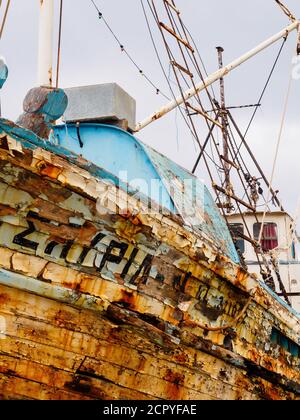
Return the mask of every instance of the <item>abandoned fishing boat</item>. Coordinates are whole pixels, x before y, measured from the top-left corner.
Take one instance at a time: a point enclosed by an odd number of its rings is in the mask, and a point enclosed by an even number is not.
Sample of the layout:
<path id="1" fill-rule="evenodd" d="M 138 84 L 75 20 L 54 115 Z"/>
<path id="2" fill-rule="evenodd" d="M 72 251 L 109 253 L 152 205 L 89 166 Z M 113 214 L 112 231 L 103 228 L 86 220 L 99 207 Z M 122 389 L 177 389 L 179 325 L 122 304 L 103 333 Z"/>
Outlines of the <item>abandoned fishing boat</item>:
<path id="1" fill-rule="evenodd" d="M 247 208 L 255 206 L 239 199 L 232 191 L 218 191 L 228 201 L 216 204 L 206 186 L 190 173 L 139 140 L 134 133 L 144 125 L 135 123 L 135 101 L 115 83 L 64 90 L 50 87 L 48 67 L 42 58 L 44 82 L 29 92 L 24 102 L 24 112 L 16 122 L 0 118 L 0 398 L 5 399 L 160 399 L 188 400 L 227 399 L 300 399 L 300 318 L 296 310 L 276 294 L 276 285 L 288 299 L 280 277 L 271 272 L 269 257 L 264 255 L 258 235 L 254 244 L 261 261 L 266 263 L 266 271 L 250 274 L 242 256 L 240 240 L 246 237 L 238 226 L 240 220 L 231 220 L 236 235 L 232 234 L 220 210 L 229 209 L 233 200 Z M 297 21 L 266 43 L 270 45 L 298 27 Z M 214 126 L 222 126 L 222 112 L 217 120 L 205 114 L 205 119 Z M 53 1 L 43 0 L 41 14 L 45 17 Z M 210 78 L 218 81 L 229 70 L 222 68 Z M 3 61 L 0 72 L 3 84 L 8 74 Z M 176 13 L 175 3 L 164 0 L 165 5 Z M 54 124 L 64 115 L 65 122 Z M 177 106 L 187 99 L 179 98 Z M 160 117 L 157 113 L 150 121 Z"/>

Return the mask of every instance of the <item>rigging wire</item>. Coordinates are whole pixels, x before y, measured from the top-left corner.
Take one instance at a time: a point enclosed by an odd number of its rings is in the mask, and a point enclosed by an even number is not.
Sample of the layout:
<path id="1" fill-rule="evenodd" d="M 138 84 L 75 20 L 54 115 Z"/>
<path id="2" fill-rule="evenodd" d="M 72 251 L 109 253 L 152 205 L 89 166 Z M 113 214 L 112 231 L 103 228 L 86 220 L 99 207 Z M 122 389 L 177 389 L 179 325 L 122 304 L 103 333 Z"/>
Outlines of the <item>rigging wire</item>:
<path id="1" fill-rule="evenodd" d="M 96 10 L 97 10 L 99 19 L 103 21 L 105 25 L 119 46 L 122 52 L 123 51 L 130 61 L 138 71 L 141 76 L 145 78 L 148 83 L 153 87 L 158 95 L 162 95 L 165 99 L 169 100 L 169 97 L 162 92 L 160 88 L 147 76 L 142 69 L 133 58 L 129 53 L 122 42 L 120 40 L 111 27 L 108 22 L 105 18 L 97 5 L 94 0 L 91 0 L 91 2 Z"/>
<path id="2" fill-rule="evenodd" d="M 271 79 L 275 70 L 280 57 L 284 47 L 287 40 L 287 36 L 285 37 L 284 38 L 282 44 L 280 48 L 277 56 L 271 70 L 265 85 L 260 96 L 258 101 L 257 104 L 260 104 L 262 100 L 269 85 Z M 244 137 L 246 137 L 252 124 L 255 117 L 259 108 L 258 106 L 257 106 L 254 111 L 249 123 L 245 132 Z"/>
<path id="3" fill-rule="evenodd" d="M 240 178 L 240 180 L 246 192 L 249 201 L 251 204 L 251 200 L 249 195 L 248 194 L 246 186 L 245 186 L 242 178 L 239 171 L 238 170 L 238 174 Z M 217 148 L 215 142 L 213 134 L 211 137 L 216 148 Z M 258 259 L 259 264 L 260 263 L 260 259 L 256 249 L 255 250 Z M 188 53 L 189 55 L 193 62 L 194 57 L 195 58 L 193 54 L 193 58 L 189 52 Z M 239 204 L 237 203 L 239 210 L 240 213 L 242 214 Z M 208 96 L 211 101 L 211 98 L 209 92 L 207 91 Z M 200 77 L 202 78 L 201 72 L 199 68 Z M 233 147 L 232 143 L 231 142 L 231 147 Z M 174 26 L 173 29 L 174 30 L 175 30 Z M 180 49 L 181 51 L 181 48 Z M 197 63 L 196 64 L 197 66 Z M 193 83 L 193 80 L 192 81 Z M 201 106 L 201 103 L 200 104 Z M 230 138 L 229 139 L 230 141 Z"/>
<path id="4" fill-rule="evenodd" d="M 170 71 L 168 76 L 167 74 L 163 64 L 157 47 L 155 41 L 153 33 L 151 29 L 150 21 L 149 21 L 143 0 L 140 0 L 140 2 L 150 37 L 155 53 L 161 69 L 165 79 L 167 83 L 171 94 L 174 100 L 176 100 L 176 96 L 173 89 L 171 85 L 172 81 L 170 78 Z M 187 119 L 184 114 L 185 109 L 180 106 L 176 107 L 178 108 L 185 123 L 188 127 L 191 133 L 193 140 L 193 144 L 196 139 L 194 134 L 191 129 L 188 123 Z M 148 4 L 148 6 L 152 14 L 153 18 L 156 22 L 157 24 L 157 20 L 153 10 L 152 9 L 149 0 L 147 0 Z"/>
<path id="5" fill-rule="evenodd" d="M 177 39 L 177 43 L 186 67 L 190 73 L 190 77 L 193 88 L 196 90 L 196 85 L 194 81 L 194 78 L 189 67 L 188 61 L 189 59 L 196 72 L 199 76 L 202 82 L 204 82 L 204 78 L 195 56 L 195 51 L 192 52 L 188 49 L 186 49 L 187 57 L 182 46 L 180 42 Z M 179 34 L 180 38 L 184 39 L 185 38 L 188 44 L 190 44 L 190 40 L 180 15 L 176 16 L 182 29 L 179 28 L 173 13 L 171 12 L 169 4 L 166 2 L 164 2 L 165 9 L 170 22 L 174 32 Z M 207 87 L 205 87 L 205 90 L 213 108 L 216 116 L 217 114 L 215 107 L 215 104 L 211 96 Z M 202 105 L 199 93 L 196 93 L 194 100 L 199 104 L 203 112 L 205 112 L 203 105 Z M 187 83 L 186 78 L 181 69 L 180 68 L 180 73 L 186 84 L 189 89 L 190 85 Z M 183 92 L 181 92 L 182 96 L 183 98 Z M 176 62 L 175 58 L 173 62 Z M 184 32 L 182 34 L 181 30 Z M 175 67 L 174 71 L 175 73 Z"/>
<path id="6" fill-rule="evenodd" d="M 208 78 L 209 75 L 205 64 L 203 60 L 198 47 L 190 31 L 184 23 L 182 21 L 182 24 L 186 32 L 187 32 L 191 39 L 193 46 L 195 49 L 199 58 L 205 74 Z M 214 100 L 216 97 L 215 92 L 212 84 L 210 86 L 213 96 Z M 214 111 L 213 109 L 212 112 Z"/>
<path id="7" fill-rule="evenodd" d="M 282 138 L 284 126 L 287 113 L 289 100 L 291 91 L 292 83 L 293 79 L 292 72 L 291 72 L 286 96 L 284 106 L 283 112 L 281 120 L 279 134 L 276 147 L 272 170 L 268 191 L 267 202 L 270 200 L 271 196 L 272 185 L 273 183 L 276 167 L 278 158 L 279 150 Z M 267 208 L 266 208 L 263 215 L 260 231 L 259 236 L 258 243 L 260 243 L 262 239 L 263 233 L 264 222 L 266 217 L 267 212 Z"/>
<path id="8" fill-rule="evenodd" d="M 296 19 L 296 18 L 288 8 L 287 6 L 283 4 L 280 0 L 275 0 L 275 1 L 286 15 L 293 23 Z"/>
<path id="9" fill-rule="evenodd" d="M 173 93 L 169 78 L 168 77 L 163 65 L 162 61 L 160 57 L 158 49 L 155 42 L 153 34 L 151 28 L 150 24 L 146 11 L 143 1 L 144 0 L 140 0 L 140 1 L 147 26 L 150 36 L 156 55 L 160 66 L 164 76 L 167 82 L 171 93 Z M 149 0 L 148 3 L 148 4 L 150 8 Z M 175 98 L 175 95 L 172 96 Z"/>
<path id="10" fill-rule="evenodd" d="M 211 179 L 213 183 L 213 178 L 211 173 L 207 166 L 207 158 L 211 161 L 215 168 L 217 174 L 221 181 L 220 175 L 220 171 L 223 171 L 225 169 L 218 165 L 214 158 L 213 158 L 205 151 L 203 146 L 201 146 L 197 132 L 197 130 L 187 108 L 187 104 L 185 104 L 185 110 L 187 114 L 187 118 L 183 113 L 183 112 L 180 106 L 179 108 L 182 116 L 188 128 L 192 135 L 192 138 L 197 142 L 199 146 L 202 151 L 201 153 L 205 161 L 206 166 Z M 160 27 L 158 15 L 153 2 L 150 5 L 150 0 L 147 0 L 149 8 L 157 25 L 161 32 L 165 45 L 168 55 L 169 53 L 170 64 L 172 60 L 176 61 L 174 56 L 168 44 L 165 39 Z M 188 55 L 201 78 L 203 80 L 202 74 L 195 58 Z M 177 81 L 176 85 L 179 89 L 182 95 L 182 90 L 180 82 L 177 73 L 173 71 Z M 174 92 L 171 86 L 170 87 L 171 81 L 168 76 L 167 80 L 174 99 L 176 99 Z M 175 25 L 174 29 L 175 31 L 178 27 L 170 15 L 169 14 L 170 21 L 172 25 Z M 180 49 L 182 54 L 187 68 L 189 67 L 183 52 L 181 48 Z M 181 76 L 186 84 L 189 86 L 186 79 L 180 71 Z M 197 100 L 203 110 L 203 106 L 199 97 L 195 99 Z M 151 33 L 152 34 L 149 23 L 148 19 L 146 19 L 149 26 L 148 27 Z M 213 137 L 213 142 L 215 147 L 217 146 Z M 153 34 L 151 38 L 155 45 Z M 209 93 L 206 88 L 207 95 L 210 97 Z M 163 72 L 166 76 L 164 69 L 162 68 Z M 180 19 L 181 25 L 183 25 L 183 23 Z M 192 81 L 193 85 L 195 83 Z M 142 0 L 141 2 L 143 7 Z M 142 9 L 145 11 L 145 8 Z M 209 123 L 208 126 L 210 128 Z"/>
<path id="11" fill-rule="evenodd" d="M 179 135 L 178 118 L 178 107 L 176 107 L 175 112 L 175 121 L 176 135 L 177 151 L 178 153 L 180 148 Z M 168 76 L 169 82 L 174 84 L 176 83 L 171 80 L 171 64 L 169 64 Z M 195 147 L 195 151 L 196 150 L 196 146 L 194 140 L 193 142 Z"/>
<path id="12" fill-rule="evenodd" d="M 170 78 L 168 76 L 164 67 L 157 48 L 151 28 L 149 20 L 146 11 L 143 1 L 144 0 L 140 0 L 146 21 L 152 43 L 158 60 L 164 76 L 166 80 L 173 98 L 175 100 L 176 100 L 176 96 L 172 87 Z M 187 120 L 187 118 L 184 114 L 185 109 L 184 109 L 180 106 L 178 106 L 178 108 L 184 121 L 192 135 L 193 139 L 197 141 L 197 139 L 194 133 Z M 158 20 L 152 8 L 149 0 L 147 0 L 148 6 L 156 23 L 157 24 L 158 24 Z"/>
<path id="13" fill-rule="evenodd" d="M 188 117 L 184 119 L 189 129 L 193 135 L 193 137 L 196 141 L 201 149 L 203 149 L 203 147 L 200 142 L 199 137 L 197 133 L 197 130 L 188 112 L 187 105 L 185 102 L 185 109 L 187 113 Z M 212 162 L 215 167 L 216 171 L 219 176 L 220 169 L 221 171 L 224 169 L 217 165 L 217 164 L 215 160 L 204 150 L 204 154 L 206 159 L 207 158 Z M 164 40 L 167 51 L 171 60 L 172 58 L 175 62 L 175 58 L 173 54 L 162 33 L 163 39 Z M 177 81 L 176 85 L 179 87 L 180 92 L 183 96 L 183 94 L 179 78 L 176 72 L 174 70 L 174 74 Z M 187 81 L 185 76 L 183 75 L 181 71 L 180 70 L 180 74 L 183 80 L 188 87 L 190 87 Z M 186 64 L 187 69 L 188 68 L 188 64 L 181 48 L 180 46 L 180 49 Z M 152 12 L 155 14 L 156 18 L 156 22 L 159 26 L 159 21 L 157 16 L 157 12 Z M 203 107 L 201 103 L 200 98 L 197 99 L 199 103 L 203 110 Z M 190 124 L 188 121 L 188 118 L 190 120 Z M 173 66 L 169 67 L 174 69 Z M 175 24 L 176 25 L 176 29 L 177 29 L 177 25 Z"/>
<path id="14" fill-rule="evenodd" d="M 231 152 L 233 161 L 236 161 L 239 166 L 248 185 L 251 189 L 251 186 L 249 182 L 247 182 L 247 174 L 250 174 L 250 172 L 244 158 L 243 157 L 241 153 L 236 152 L 235 148 L 236 149 L 238 149 L 237 141 L 230 125 L 229 123 L 228 127 L 230 136 L 229 137 L 232 141 L 232 152 Z M 261 196 L 265 203 L 260 206 L 256 204 L 256 208 L 259 207 L 264 206 L 268 204 L 262 192 Z M 240 180 L 242 181 L 242 185 L 245 186 L 244 181 Z M 247 195 L 246 187 L 244 187 L 245 190 Z M 255 181 L 257 181 L 262 178 L 260 178 Z"/>
<path id="15" fill-rule="evenodd" d="M 1 40 L 2 36 L 6 22 L 9 9 L 11 1 L 12 0 L 7 0 L 7 3 L 6 8 L 4 14 L 4 15 L 0 29 L 0 38 Z M 2 0 L 1 3 L 2 5 Z"/>
<path id="16" fill-rule="evenodd" d="M 168 76 L 167 74 L 163 64 L 157 47 L 155 41 L 153 33 L 151 29 L 150 23 L 145 7 L 143 0 L 139 0 L 142 8 L 146 23 L 153 46 L 156 56 L 163 74 L 167 83 L 169 87 L 170 92 L 174 100 L 176 100 L 176 96 L 172 87 L 171 83 L 173 83 L 171 79 L 170 78 L 170 70 Z M 192 136 L 194 147 L 196 138 L 189 124 L 185 115 L 184 114 L 185 109 L 184 109 L 180 106 L 178 106 L 179 111 Z M 147 0 L 148 6 L 152 14 L 153 18 L 156 22 L 157 24 L 157 20 L 154 12 L 152 8 L 149 0 Z"/>
<path id="17" fill-rule="evenodd" d="M 278 53 L 275 60 L 263 89 L 254 111 L 251 118 L 244 135 L 242 139 L 245 139 L 251 127 L 256 115 L 259 108 L 262 100 L 270 83 L 270 82 L 275 70 L 282 52 L 287 40 L 287 36 L 285 36 L 281 45 Z M 234 160 L 240 155 L 242 161 L 245 166 L 246 166 L 245 162 L 243 158 L 240 154 L 241 147 L 244 145 L 244 141 L 242 140 L 240 144 L 237 148 L 237 150 L 234 157 Z M 269 186 L 269 190 L 271 191 L 273 187 Z M 265 199 L 265 203 L 269 202 L 270 201 Z"/>
<path id="18" fill-rule="evenodd" d="M 191 40 L 191 43 L 195 46 L 195 51 L 194 51 L 187 50 L 187 54 L 189 59 L 191 60 L 192 64 L 200 78 L 202 82 L 204 82 L 204 78 L 199 65 L 195 56 L 195 52 L 199 55 L 200 61 L 207 76 L 207 71 L 201 56 L 198 48 L 191 33 L 186 26 L 178 14 L 178 19 L 183 32 L 182 34 L 177 24 L 173 15 L 165 2 L 165 7 L 170 20 L 174 31 L 177 30 L 181 38 L 185 37 L 189 44 Z M 211 96 L 207 87 L 205 87 L 205 90 L 213 108 L 216 116 L 216 111 L 214 102 L 215 96 L 214 91 L 212 85 L 210 87 L 213 94 L 213 99 Z M 181 52 L 184 60 L 187 66 L 187 60 L 185 56 L 181 47 L 180 43 L 178 43 Z M 196 95 L 196 99 L 198 98 L 199 105 L 202 107 L 199 95 Z M 194 83 L 192 77 L 192 83 L 194 88 L 196 88 Z M 189 40 L 188 35 L 190 38 Z"/>
<path id="19" fill-rule="evenodd" d="M 59 82 L 60 61 L 61 53 L 61 47 L 62 29 L 63 10 L 63 0 L 60 0 L 60 6 L 59 25 L 58 46 L 57 51 L 57 60 L 56 79 L 56 88 L 58 88 Z"/>
<path id="20" fill-rule="evenodd" d="M 164 67 L 155 42 L 154 37 L 146 11 L 145 6 L 143 0 L 140 0 L 141 5 L 146 22 L 152 43 L 161 69 L 166 80 L 173 98 L 176 99 L 176 96 L 172 87 L 171 83 L 173 83 L 171 79 L 170 80 L 170 75 L 168 76 Z M 185 109 L 178 105 L 177 109 L 178 108 L 184 121 L 192 136 L 192 139 L 198 143 L 199 146 L 197 137 L 194 131 L 188 122 L 187 118 L 184 114 Z M 216 163 L 206 151 L 204 151 L 205 156 L 216 166 L 216 171 L 219 175 L 218 171 L 222 169 L 216 165 Z M 149 0 L 147 0 L 148 6 L 155 21 L 158 25 L 158 20 L 152 7 Z"/>
<path id="21" fill-rule="evenodd" d="M 152 0 L 152 7 L 149 0 L 146 1 L 148 1 L 148 5 L 151 11 L 155 21 L 160 31 L 163 38 L 168 55 L 169 55 L 170 63 L 172 63 L 172 60 L 175 61 L 175 58 L 163 34 L 161 29 L 158 15 L 154 4 Z M 193 129 L 188 122 L 186 117 L 184 117 L 186 123 L 190 130 L 194 132 L 194 137 L 197 142 L 201 149 L 201 147 L 197 133 L 193 126 Z M 183 96 L 183 94 L 180 82 L 177 74 L 174 70 L 174 74 L 176 78 L 177 83 L 177 87 L 179 87 L 180 92 Z M 183 75 L 181 71 L 180 73 L 182 78 L 186 85 L 189 86 L 187 81 L 185 77 Z M 187 108 L 187 104 L 185 104 L 185 110 L 189 119 L 190 119 L 190 116 Z M 173 96 L 175 96 L 174 92 L 172 90 Z M 191 125 L 193 125 L 193 123 L 191 120 Z M 172 23 L 172 19 L 170 18 L 171 23 Z"/>
<path id="22" fill-rule="evenodd" d="M 207 161 L 209 159 L 211 160 L 216 170 L 217 175 L 220 177 L 220 171 L 224 172 L 224 168 L 219 167 L 214 159 L 205 151 L 205 147 L 207 144 L 207 139 L 204 145 L 200 145 L 197 129 L 192 119 L 188 109 L 188 104 L 184 100 L 188 118 L 190 123 L 186 121 L 187 125 L 193 136 L 198 142 L 201 149 L 200 156 L 203 156 L 204 162 L 211 180 L 214 184 L 211 168 Z M 191 82 L 194 86 L 193 76 L 189 68 L 188 60 L 191 61 L 197 72 L 203 80 L 203 78 L 196 57 L 188 51 L 185 54 L 182 47 L 178 42 L 181 54 L 187 69 L 189 72 L 191 78 Z M 178 33 L 180 38 L 185 39 L 190 43 L 186 34 L 187 32 L 184 28 L 183 23 L 180 18 L 179 20 L 185 36 L 183 36 L 172 14 L 170 14 L 167 9 L 168 16 L 174 33 Z M 163 38 L 170 60 L 173 60 L 173 54 L 168 43 L 167 42 L 161 29 L 159 19 L 153 0 L 152 1 L 152 9 L 150 6 L 150 9 L 155 16 L 154 17 L 158 27 L 161 31 Z M 184 77 L 179 67 L 180 72 L 179 76 L 173 65 L 174 72 L 177 82 L 178 87 L 182 95 L 182 88 L 180 82 L 180 75 L 185 83 L 186 83 L 186 77 Z M 221 152 L 218 150 L 218 146 L 212 133 L 210 125 L 208 123 L 208 128 L 210 128 L 211 145 L 211 151 L 215 147 L 219 156 Z M 224 206 L 220 198 L 220 193 L 216 191 L 217 200 L 228 225 L 230 225 L 226 217 Z M 258 250 L 255 248 L 254 250 L 259 264 L 262 271 L 262 263 L 258 254 Z M 213 102 L 213 112 L 216 112 L 218 106 L 217 102 Z M 194 99 L 196 99 L 202 109 L 203 107 L 199 95 Z M 237 201 L 237 205 L 242 218 L 244 217 L 240 206 Z M 240 173 L 239 174 L 241 182 L 245 190 L 246 188 Z M 211 101 L 213 100 L 207 88 L 206 93 Z M 247 190 L 246 193 L 250 203 L 251 203 Z M 269 272 L 268 266 L 268 262 L 266 262 L 267 271 Z M 250 230 L 248 231 L 249 239 L 251 236 Z M 195 167 L 199 163 L 199 160 L 197 160 Z M 148 0 L 148 6 L 151 2 Z M 244 222 L 247 229 L 245 221 Z"/>
<path id="23" fill-rule="evenodd" d="M 185 100 L 184 102 L 189 122 L 186 121 L 189 129 L 198 143 L 200 147 L 204 162 L 210 178 L 213 184 L 214 184 L 212 173 L 209 164 L 208 166 L 207 158 L 209 158 L 213 163 L 216 167 L 216 162 L 205 152 L 204 148 L 205 147 L 201 145 L 196 127 L 191 115 L 188 109 L 189 104 Z M 158 27 L 160 30 L 170 60 L 172 60 L 172 54 L 163 32 L 161 26 L 156 8 L 153 0 L 151 0 L 152 6 L 151 9 Z M 192 60 L 192 63 L 200 74 L 201 79 L 203 78 L 201 72 L 194 55 L 194 53 L 192 57 L 188 54 L 190 60 Z M 178 87 L 183 98 L 182 86 L 181 86 L 177 72 L 175 70 L 175 66 L 173 65 L 174 74 L 177 82 Z M 178 45 L 186 66 L 187 71 L 191 74 L 186 57 L 178 41 Z M 217 200 L 222 211 L 225 218 L 225 214 L 220 195 L 220 193 L 216 191 Z M 176 29 L 177 25 L 174 25 L 173 19 L 170 16 L 170 15 L 167 9 L 170 22 L 173 28 L 173 30 L 176 34 Z M 198 93 L 195 97 L 204 113 L 204 109 L 200 98 Z M 217 146 L 213 135 L 211 133 L 211 138 L 215 147 L 217 148 Z M 207 89 L 205 89 L 210 100 L 212 101 L 212 99 Z M 206 123 L 211 132 L 211 126 L 206 119 Z M 195 86 L 192 74 L 191 77 L 191 81 L 194 87 Z M 188 43 L 188 39 L 185 32 L 185 36 Z M 148 0 L 148 4 L 150 4 L 149 0 Z M 217 112 L 215 109 L 216 114 L 217 116 Z M 212 105 L 214 105 L 213 101 Z"/>
<path id="24" fill-rule="evenodd" d="M 190 60 L 197 73 L 203 82 L 204 81 L 203 76 L 195 56 L 195 52 L 191 53 L 188 49 L 187 52 L 187 58 L 182 47 L 178 41 L 178 46 L 185 64 L 188 71 L 190 71 L 189 67 L 188 60 Z M 185 38 L 188 43 L 190 43 L 188 36 L 188 32 L 185 28 L 185 26 L 180 16 L 178 16 L 179 22 L 184 34 L 182 34 L 175 20 L 174 15 L 170 11 L 165 2 L 165 7 L 174 32 L 177 32 L 181 38 Z M 194 173 L 199 162 L 201 154 L 206 156 L 209 160 L 210 159 L 215 167 L 217 174 L 221 181 L 220 172 L 224 172 L 224 168 L 222 168 L 217 164 L 212 151 L 212 157 L 204 150 L 206 146 L 202 145 L 201 148 L 202 150 L 199 156 L 196 164 L 194 166 L 193 171 Z M 215 139 L 212 131 L 212 127 L 208 123 L 208 121 L 206 121 L 210 134 L 211 140 L 212 140 L 218 154 L 219 153 Z M 188 103 L 185 103 L 186 108 L 192 128 L 195 132 L 196 136 L 198 137 L 193 121 L 191 118 L 192 114 L 189 114 L 188 109 Z M 195 98 L 196 102 L 200 105 L 203 113 L 205 113 L 199 94 L 197 94 Z M 206 87 L 206 92 L 213 108 L 215 104 L 207 88 Z M 174 66 L 173 67 L 175 76 L 180 89 L 181 94 L 183 95 L 179 80 L 176 72 Z M 192 74 L 190 76 L 193 87 L 196 88 Z M 190 87 L 185 78 L 180 69 L 181 76 L 189 87 Z M 216 109 L 214 109 L 215 115 L 215 119 L 217 119 Z M 211 152 L 212 150 L 212 145 L 210 141 Z M 199 50 L 198 55 L 200 56 Z"/>
<path id="25" fill-rule="evenodd" d="M 229 124 L 228 141 L 229 139 L 229 152 L 233 158 L 235 151 L 234 147 L 238 146 L 237 145 L 233 132 L 230 126 Z M 248 193 L 247 187 L 242 177 L 239 169 L 237 169 L 237 173 L 240 180 L 242 186 L 245 192 L 243 199 L 246 196 L 250 204 L 252 202 L 251 191 Z M 247 226 L 246 221 L 239 205 L 237 201 L 237 206 L 243 221 L 245 227 L 249 236 L 249 238 L 252 238 L 250 231 Z M 263 273 L 263 264 L 265 264 L 260 261 L 260 255 L 259 255 L 257 247 L 254 247 L 254 251 L 256 255 L 256 257 L 260 267 L 261 273 Z M 259 222 L 256 212 L 253 213 L 256 223 L 260 223 Z M 236 162 L 239 166 L 242 169 L 240 162 L 238 158 L 237 157 Z M 246 172 L 249 173 L 248 169 L 245 163 L 243 162 L 244 163 Z M 245 173 L 242 170 L 242 174 L 244 175 L 246 181 Z M 255 209 L 259 206 L 255 205 Z M 251 188 L 250 183 L 249 186 Z M 265 205 L 267 206 L 267 202 Z M 242 158 L 241 154 L 240 157 Z"/>
<path id="26" fill-rule="evenodd" d="M 225 170 L 217 166 L 214 158 L 211 158 L 201 145 L 195 124 L 188 109 L 189 105 L 186 100 L 184 102 L 187 113 L 187 117 L 185 120 L 189 129 L 200 146 L 202 155 L 209 175 L 213 183 L 212 173 L 207 161 L 207 157 L 211 160 L 217 169 L 217 172 L 219 176 L 218 170 Z M 194 52 L 187 51 L 187 56 L 184 52 L 182 46 L 177 39 L 179 48 L 186 67 L 186 69 L 191 79 L 191 83 L 194 85 L 193 75 L 189 68 L 190 61 L 202 80 L 203 77 Z M 165 6 L 173 32 L 179 34 L 177 38 L 185 39 L 190 44 L 187 34 L 188 32 L 179 16 L 179 21 L 184 34 L 183 36 L 175 19 L 173 14 L 171 13 L 165 1 Z M 287 38 L 287 35 L 286 35 L 267 81 L 250 122 L 247 128 L 245 136 L 248 132 L 254 119 L 263 97 L 273 74 Z M 152 8 L 150 5 L 150 1 L 148 0 L 148 4 L 156 22 L 162 34 L 166 49 L 170 60 L 173 60 L 174 56 L 169 45 L 164 36 L 155 6 L 154 1 L 152 0 Z M 178 87 L 183 98 L 185 97 L 182 92 L 181 77 L 185 84 L 188 84 L 186 77 L 182 72 L 182 70 L 179 65 L 179 74 L 175 70 L 174 61 L 176 65 L 176 60 L 170 62 L 173 66 L 174 73 Z M 261 273 L 263 274 L 262 264 L 266 267 L 269 278 L 271 274 L 268 261 L 262 256 L 260 257 L 258 248 L 254 246 L 254 250 L 261 269 Z M 240 132 L 242 142 L 239 149 L 233 135 L 233 142 L 230 141 L 232 150 L 231 153 L 233 156 L 233 162 L 236 160 L 242 145 L 246 142 Z M 242 185 L 245 191 L 250 204 L 252 199 L 249 195 L 246 187 L 241 175 L 240 170 L 237 171 Z M 213 111 L 217 116 L 216 107 L 218 108 L 218 104 L 212 100 L 211 96 L 207 88 L 206 89 L 207 95 L 213 106 Z M 229 223 L 226 217 L 224 208 L 220 198 L 220 194 L 216 190 L 217 200 L 228 224 Z M 251 238 L 251 234 L 246 225 L 243 214 L 238 201 L 237 202 L 237 206 L 242 218 L 248 232 L 249 238 Z M 211 147 L 212 155 L 213 157 L 212 142 L 218 152 L 220 154 L 212 132 L 211 133 Z M 195 100 L 199 103 L 201 108 L 203 108 L 199 95 L 196 95 Z M 243 161 L 244 166 L 248 174 L 246 163 Z M 272 191 L 271 185 L 269 185 L 269 193 L 273 192 Z M 280 283 L 280 275 L 276 272 L 278 275 L 278 280 Z M 208 128 L 211 128 L 207 120 Z M 238 149 L 235 156 L 235 148 Z M 263 261 L 261 263 L 261 257 Z"/>
<path id="27" fill-rule="evenodd" d="M 270 73 L 264 86 L 261 94 L 258 101 L 250 120 L 243 137 L 246 138 L 247 135 L 252 125 L 262 101 L 263 98 L 270 83 L 271 79 L 273 75 L 284 47 L 288 36 L 286 35 L 283 40 L 282 44 L 280 48 L 274 63 L 271 69 Z M 243 140 L 240 144 L 236 153 L 236 157 L 240 150 L 243 144 Z"/>

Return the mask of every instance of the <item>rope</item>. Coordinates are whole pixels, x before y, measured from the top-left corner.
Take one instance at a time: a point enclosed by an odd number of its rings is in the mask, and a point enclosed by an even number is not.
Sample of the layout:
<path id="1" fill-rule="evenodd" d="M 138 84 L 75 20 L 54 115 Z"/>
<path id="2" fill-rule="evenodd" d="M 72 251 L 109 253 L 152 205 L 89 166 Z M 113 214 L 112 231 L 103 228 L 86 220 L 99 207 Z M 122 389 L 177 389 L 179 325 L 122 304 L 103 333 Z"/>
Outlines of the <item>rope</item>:
<path id="1" fill-rule="evenodd" d="M 61 53 L 61 46 L 62 28 L 63 10 L 63 0 L 60 0 L 60 8 L 59 27 L 58 45 L 57 56 L 57 60 L 56 79 L 56 88 L 58 88 L 59 82 L 60 61 Z"/>
<path id="2" fill-rule="evenodd" d="M 281 143 L 284 126 L 285 121 L 287 112 L 289 99 L 291 91 L 293 77 L 291 72 L 290 76 L 287 93 L 285 100 L 284 108 L 283 113 L 281 120 L 280 128 L 276 149 L 273 165 L 271 177 L 268 190 L 267 202 L 270 200 L 271 196 L 272 185 L 273 183 L 278 157 L 280 145 Z M 266 208 L 263 215 L 260 232 L 259 236 L 258 243 L 260 243 L 262 239 L 264 223 L 266 215 L 268 209 Z"/>
<path id="3" fill-rule="evenodd" d="M 10 5 L 11 0 L 8 0 L 7 3 L 3 19 L 0 30 L 0 38 L 1 40 L 2 36 L 4 29 L 8 13 Z M 0 7 L 2 3 L 2 0 L 1 1 Z"/>

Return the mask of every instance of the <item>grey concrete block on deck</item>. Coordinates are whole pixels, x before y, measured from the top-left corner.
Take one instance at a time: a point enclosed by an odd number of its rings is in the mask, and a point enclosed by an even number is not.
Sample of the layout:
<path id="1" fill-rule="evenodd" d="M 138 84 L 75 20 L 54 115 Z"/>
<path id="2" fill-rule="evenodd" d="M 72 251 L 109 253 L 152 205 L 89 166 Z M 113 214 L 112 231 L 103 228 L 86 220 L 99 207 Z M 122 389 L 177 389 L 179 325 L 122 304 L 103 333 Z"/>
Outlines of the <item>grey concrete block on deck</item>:
<path id="1" fill-rule="evenodd" d="M 102 122 L 106 120 L 121 120 L 126 119 L 130 129 L 134 129 L 136 122 L 136 101 L 119 86 L 115 83 L 77 87 L 64 89 L 67 95 L 69 104 L 65 114 L 65 120 L 68 122 L 86 122 L 90 121 L 97 122 Z"/>

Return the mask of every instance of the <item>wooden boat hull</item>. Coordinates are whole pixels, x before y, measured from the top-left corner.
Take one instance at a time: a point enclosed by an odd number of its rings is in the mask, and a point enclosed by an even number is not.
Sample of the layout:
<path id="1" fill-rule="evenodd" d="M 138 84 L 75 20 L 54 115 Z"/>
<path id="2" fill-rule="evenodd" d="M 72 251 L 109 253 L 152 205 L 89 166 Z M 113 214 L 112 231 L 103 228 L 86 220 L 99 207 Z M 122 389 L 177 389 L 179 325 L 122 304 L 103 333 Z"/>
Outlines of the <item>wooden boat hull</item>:
<path id="1" fill-rule="evenodd" d="M 300 399 L 300 372 L 298 348 L 300 341 L 300 324 L 298 315 L 287 307 L 260 282 L 224 256 L 206 239 L 188 230 L 176 220 L 158 213 L 147 214 L 134 199 L 119 190 L 117 196 L 130 201 L 130 208 L 140 210 L 124 213 L 114 202 L 114 195 L 110 192 L 102 203 L 109 212 L 101 214 L 97 205 L 98 191 L 106 187 L 106 182 L 84 170 L 78 157 L 78 165 L 21 138 L 7 127 L 0 130 L 0 315 L 2 321 L 0 345 L 0 394 L 2 398 L 67 399 Z M 274 330 L 285 337 L 289 345 L 285 348 L 274 342 Z"/>

